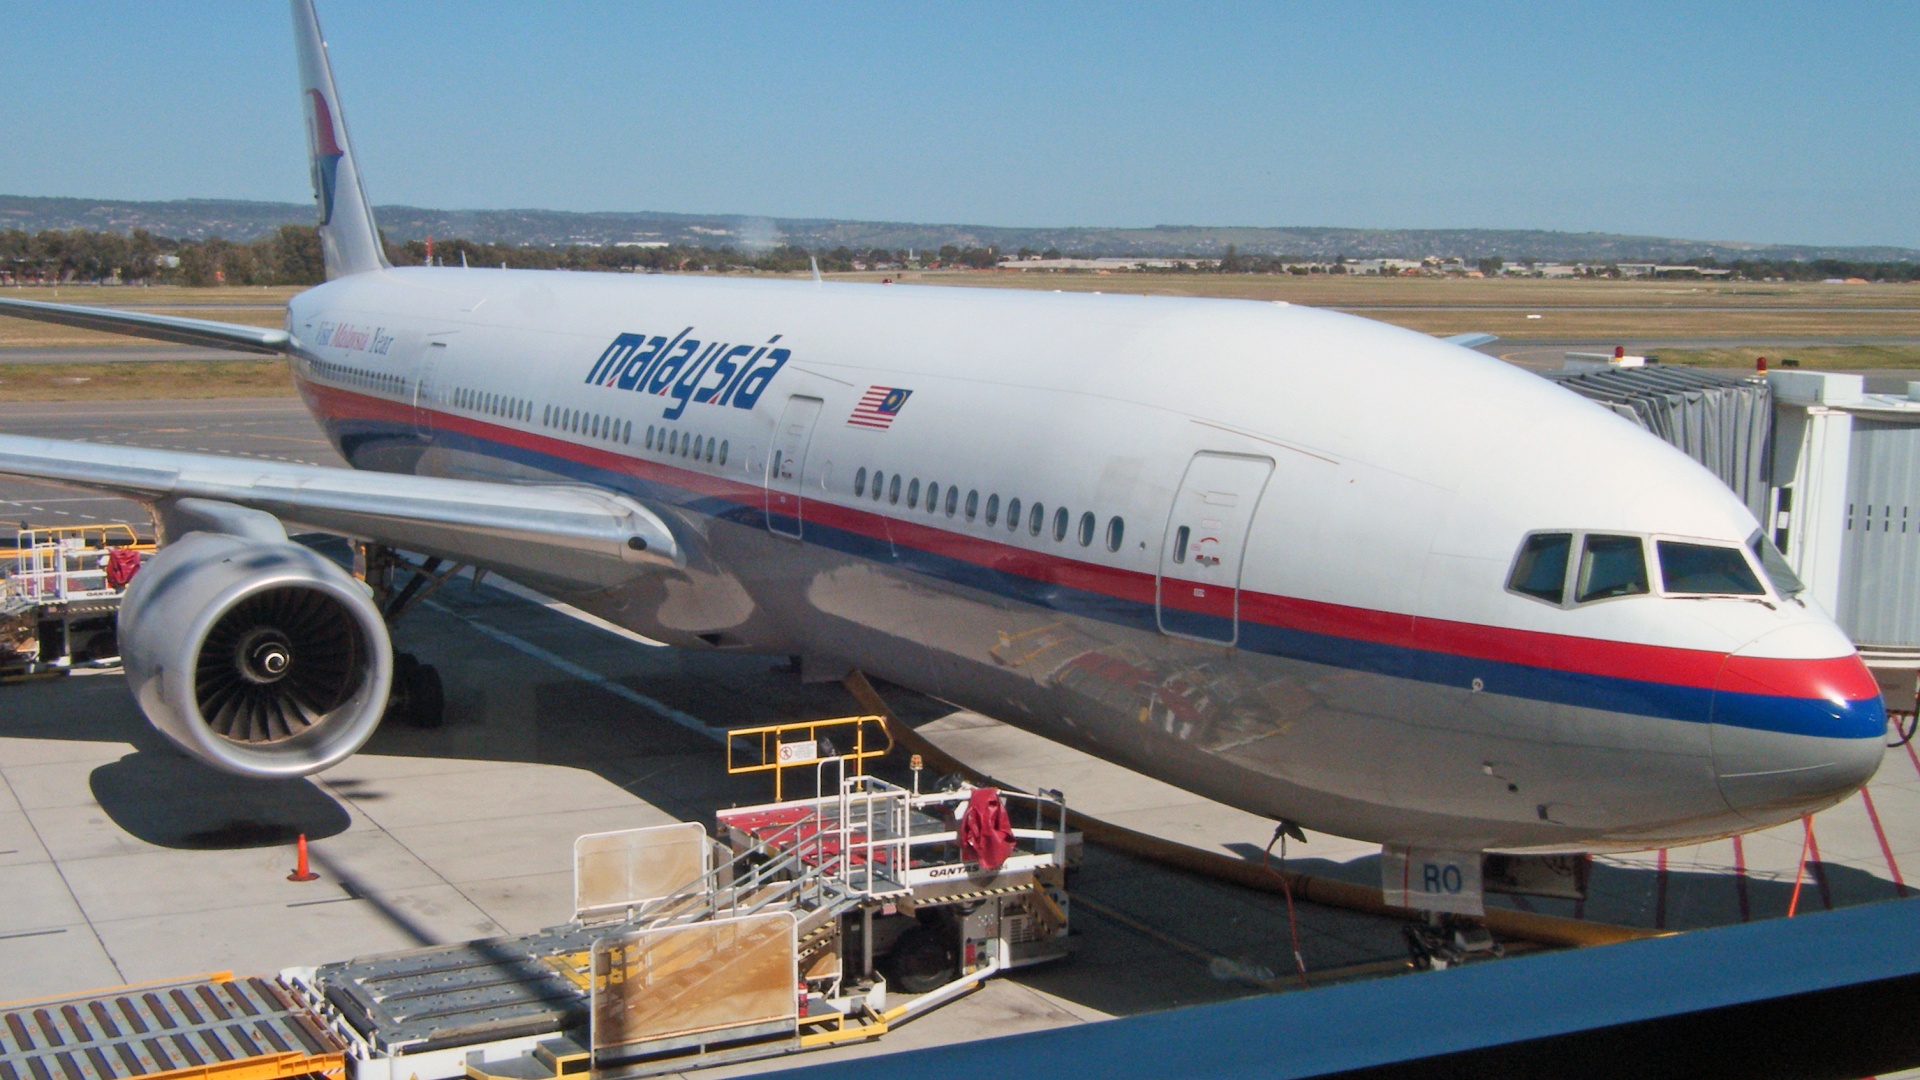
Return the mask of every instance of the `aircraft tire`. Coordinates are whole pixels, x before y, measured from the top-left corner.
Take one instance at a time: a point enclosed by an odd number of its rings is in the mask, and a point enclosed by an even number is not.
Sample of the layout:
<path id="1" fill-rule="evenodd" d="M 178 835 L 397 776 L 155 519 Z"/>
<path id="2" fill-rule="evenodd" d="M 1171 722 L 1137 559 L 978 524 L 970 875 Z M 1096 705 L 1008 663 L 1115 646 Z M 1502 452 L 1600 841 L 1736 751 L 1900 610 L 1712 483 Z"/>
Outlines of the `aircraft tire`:
<path id="1" fill-rule="evenodd" d="M 443 682 L 436 667 L 428 664 L 416 664 L 409 676 L 409 722 L 412 726 L 423 729 L 432 729 L 440 727 L 444 721 L 445 700 Z"/>

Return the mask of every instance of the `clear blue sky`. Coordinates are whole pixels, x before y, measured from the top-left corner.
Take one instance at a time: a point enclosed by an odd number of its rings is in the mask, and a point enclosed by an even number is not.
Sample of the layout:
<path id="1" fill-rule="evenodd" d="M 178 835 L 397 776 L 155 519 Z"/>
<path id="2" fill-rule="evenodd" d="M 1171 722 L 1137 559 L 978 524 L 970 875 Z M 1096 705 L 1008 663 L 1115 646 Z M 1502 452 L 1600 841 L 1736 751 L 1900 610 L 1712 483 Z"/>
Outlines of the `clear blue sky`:
<path id="1" fill-rule="evenodd" d="M 320 8 L 357 151 L 374 201 L 451 209 L 657 210 L 1034 226 L 1192 224 L 1554 228 L 1787 243 L 1920 245 L 1920 3 L 1266 4 L 428 4 L 322 0 Z M 309 197 L 287 14 L 282 4 L 11 3 L 0 7 L 0 193 L 125 198 L 228 197 L 294 201 Z"/>

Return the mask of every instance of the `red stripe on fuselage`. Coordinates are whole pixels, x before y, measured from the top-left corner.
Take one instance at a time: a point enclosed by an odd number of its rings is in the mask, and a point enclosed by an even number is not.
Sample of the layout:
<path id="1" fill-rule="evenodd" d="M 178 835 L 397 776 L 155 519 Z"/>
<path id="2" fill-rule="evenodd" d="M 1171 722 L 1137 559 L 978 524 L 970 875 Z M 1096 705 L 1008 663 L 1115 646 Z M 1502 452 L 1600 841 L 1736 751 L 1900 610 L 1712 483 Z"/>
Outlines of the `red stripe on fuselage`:
<path id="1" fill-rule="evenodd" d="M 1576 674 L 1708 689 L 1794 698 L 1861 700 L 1879 695 L 1878 687 L 1857 655 L 1812 659 L 1729 656 L 1716 651 L 1630 643 L 1420 617 L 1242 590 L 1239 594 L 1239 617 L 1259 624 L 1369 643 Z M 824 500 L 812 500 L 805 506 L 805 521 L 1012 575 L 1147 606 L 1156 604 L 1156 576 L 1047 554 Z M 756 508 L 764 504 L 765 488 L 649 459 L 461 415 L 429 411 L 432 428 L 509 445 Z M 417 412 L 407 404 L 304 381 L 301 385 L 322 417 L 416 422 Z M 1184 581 L 1168 578 L 1167 606 L 1225 616 L 1230 590 L 1212 589 L 1208 597 L 1195 599 Z M 942 520 L 944 511 L 924 517 Z"/>

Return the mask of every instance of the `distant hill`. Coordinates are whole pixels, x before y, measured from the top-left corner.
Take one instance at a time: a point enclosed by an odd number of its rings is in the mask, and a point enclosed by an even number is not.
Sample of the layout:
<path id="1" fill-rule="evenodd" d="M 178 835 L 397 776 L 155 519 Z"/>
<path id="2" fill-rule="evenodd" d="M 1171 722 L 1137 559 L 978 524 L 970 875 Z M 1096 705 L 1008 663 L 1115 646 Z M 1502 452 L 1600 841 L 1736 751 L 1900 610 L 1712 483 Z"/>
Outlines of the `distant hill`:
<path id="1" fill-rule="evenodd" d="M 784 242 L 810 248 L 936 248 L 945 244 L 1114 256 L 1215 256 L 1232 244 L 1245 254 L 1354 258 L 1427 256 L 1600 263 L 1643 261 L 1681 262 L 1704 258 L 1792 260 L 1834 259 L 1868 262 L 1920 261 L 1920 250 L 1895 247 L 1802 246 L 1537 230 L 1455 229 L 1450 230 L 1161 226 L 1134 229 L 1089 227 L 1036 228 L 631 212 L 578 213 L 541 210 L 448 211 L 384 205 L 375 214 L 391 240 L 461 237 L 480 242 L 545 245 L 665 242 L 702 246 L 766 247 Z M 229 200 L 123 201 L 0 195 L 0 229 L 87 229 L 124 232 L 139 228 L 174 238 L 252 240 L 283 225 L 312 223 L 312 205 Z"/>

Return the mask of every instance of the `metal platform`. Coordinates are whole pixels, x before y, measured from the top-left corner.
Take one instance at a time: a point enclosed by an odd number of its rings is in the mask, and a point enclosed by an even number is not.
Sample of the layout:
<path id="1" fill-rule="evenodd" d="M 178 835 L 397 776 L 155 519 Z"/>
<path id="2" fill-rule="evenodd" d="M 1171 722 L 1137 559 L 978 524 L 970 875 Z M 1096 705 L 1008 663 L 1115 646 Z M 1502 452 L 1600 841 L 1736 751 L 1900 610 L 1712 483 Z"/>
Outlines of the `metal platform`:
<path id="1" fill-rule="evenodd" d="M 318 1024 L 282 983 L 259 978 L 236 979 L 223 975 L 204 979 L 116 989 L 95 994 L 0 1006 L 0 1080 L 108 1080 L 201 1077 L 225 1080 L 262 1080 L 311 1075 L 340 1075 L 344 1070 L 345 1042 Z"/>

